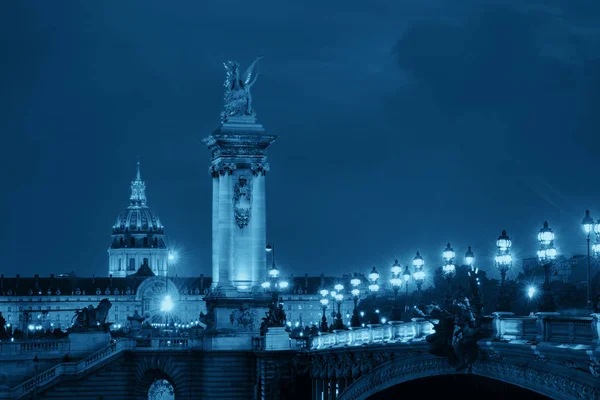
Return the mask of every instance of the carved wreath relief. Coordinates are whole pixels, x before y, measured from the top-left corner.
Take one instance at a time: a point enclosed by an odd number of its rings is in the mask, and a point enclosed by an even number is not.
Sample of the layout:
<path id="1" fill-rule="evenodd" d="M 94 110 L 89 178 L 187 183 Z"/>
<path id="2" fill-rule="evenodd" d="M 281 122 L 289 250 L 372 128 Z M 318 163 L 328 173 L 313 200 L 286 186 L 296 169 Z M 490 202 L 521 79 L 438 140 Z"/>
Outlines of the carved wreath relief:
<path id="1" fill-rule="evenodd" d="M 251 187 L 252 181 L 248 179 L 244 176 L 240 176 L 234 186 L 234 196 L 233 200 L 234 206 L 234 215 L 237 226 L 241 229 L 243 229 L 249 224 L 251 213 L 251 203 L 252 199 L 251 194 Z"/>

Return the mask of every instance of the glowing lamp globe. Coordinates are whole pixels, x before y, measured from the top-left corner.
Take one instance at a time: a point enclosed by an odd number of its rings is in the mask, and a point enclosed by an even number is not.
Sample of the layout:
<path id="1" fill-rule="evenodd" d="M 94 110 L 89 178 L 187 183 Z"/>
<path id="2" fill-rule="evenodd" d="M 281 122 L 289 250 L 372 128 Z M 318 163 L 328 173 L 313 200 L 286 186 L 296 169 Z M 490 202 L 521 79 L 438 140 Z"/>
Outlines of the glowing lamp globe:
<path id="1" fill-rule="evenodd" d="M 541 249 L 537 251 L 537 253 L 538 259 L 543 260 L 547 259 L 546 258 L 546 251 L 545 249 Z"/>
<path id="2" fill-rule="evenodd" d="M 274 265 L 270 268 L 269 272 L 269 276 L 272 278 L 277 278 L 279 275 L 279 271 L 275 265 Z"/>
<path id="3" fill-rule="evenodd" d="M 369 285 L 369 290 L 374 293 L 378 292 L 379 290 L 379 285 L 374 283 Z"/>
<path id="4" fill-rule="evenodd" d="M 326 297 L 320 299 L 320 302 L 323 307 L 326 307 L 328 305 L 329 301 Z"/>
<path id="5" fill-rule="evenodd" d="M 595 256 L 600 256 L 600 243 L 596 243 L 592 245 L 592 252 L 593 252 Z"/>
<path id="6" fill-rule="evenodd" d="M 596 234 L 600 236 L 600 220 L 598 220 L 594 225 L 594 231 Z"/>
<path id="7" fill-rule="evenodd" d="M 448 261 L 452 260 L 455 256 L 455 252 L 454 251 L 451 247 L 450 243 L 448 243 L 446 248 L 443 252 L 443 256 L 444 260 Z"/>
<path id="8" fill-rule="evenodd" d="M 396 259 L 392 267 L 391 266 L 391 271 L 393 275 L 397 275 L 400 274 L 401 270 L 401 266 L 399 264 L 397 259 Z"/>
<path id="9" fill-rule="evenodd" d="M 527 290 L 527 294 L 530 299 L 535 295 L 536 289 L 535 287 L 529 287 Z"/>
<path id="10" fill-rule="evenodd" d="M 339 292 L 343 291 L 344 287 L 342 284 L 339 283 L 334 286 L 335 290 Z"/>
<path id="11" fill-rule="evenodd" d="M 554 248 L 550 248 L 546 250 L 546 256 L 550 259 L 552 260 L 556 258 L 557 254 L 557 250 Z"/>
<path id="12" fill-rule="evenodd" d="M 329 293 L 330 292 L 326 289 L 321 289 L 319 292 L 320 295 L 324 297 L 328 295 Z"/>
<path id="13" fill-rule="evenodd" d="M 360 290 L 356 288 L 352 289 L 351 293 L 354 297 L 358 297 L 360 294 Z"/>
<path id="14" fill-rule="evenodd" d="M 271 283 L 269 281 L 265 281 L 261 283 L 262 288 L 265 289 L 269 289 L 271 285 Z"/>
<path id="15" fill-rule="evenodd" d="M 543 227 L 538 234 L 538 239 L 541 244 L 548 245 L 555 240 L 555 236 L 553 232 L 550 227 L 549 229 L 548 223 L 549 222 L 545 221 Z"/>
<path id="16" fill-rule="evenodd" d="M 355 277 L 350 281 L 350 282 L 353 287 L 357 287 L 361 284 L 361 280 L 359 278 Z"/>
<path id="17" fill-rule="evenodd" d="M 590 211 L 586 209 L 584 218 L 583 219 L 581 223 L 582 225 L 582 229 L 584 230 L 585 234 L 589 235 L 592 231 L 594 227 L 594 222 L 592 218 L 590 216 Z"/>
<path id="18" fill-rule="evenodd" d="M 503 230 L 496 243 L 497 247 L 502 251 L 506 251 L 507 250 L 511 247 L 512 243 L 508 235 L 507 234 L 506 230 Z"/>
<path id="19" fill-rule="evenodd" d="M 402 279 L 398 277 L 394 277 L 390 279 L 390 282 L 393 287 L 396 288 L 400 287 L 402 283 Z"/>
<path id="20" fill-rule="evenodd" d="M 379 275 L 374 265 L 373 268 L 371 272 L 369 273 L 368 277 L 371 282 L 375 282 L 379 279 Z"/>
<path id="21" fill-rule="evenodd" d="M 471 249 L 471 245 L 470 247 L 469 245 L 468 250 L 465 254 L 465 261 L 468 266 L 470 266 L 473 264 L 474 260 L 474 254 Z"/>
<path id="22" fill-rule="evenodd" d="M 418 282 L 421 282 L 425 280 L 425 272 L 421 270 L 420 270 L 413 273 L 413 279 Z"/>
<path id="23" fill-rule="evenodd" d="M 343 301 L 344 295 L 340 293 L 336 294 L 335 298 L 337 302 L 339 302 Z"/>
<path id="24" fill-rule="evenodd" d="M 160 311 L 164 312 L 168 312 L 172 311 L 174 307 L 174 303 L 170 295 L 166 295 L 161 302 L 160 307 Z"/>
<path id="25" fill-rule="evenodd" d="M 283 280 L 279 282 L 279 288 L 283 289 L 287 289 L 289 286 L 289 282 L 284 280 Z"/>
<path id="26" fill-rule="evenodd" d="M 419 268 L 423 266 L 424 265 L 424 261 L 418 250 L 412 262 L 412 263 L 415 268 Z"/>
<path id="27" fill-rule="evenodd" d="M 455 272 L 455 266 L 452 264 L 447 264 L 442 267 L 444 275 L 453 275 Z"/>
<path id="28" fill-rule="evenodd" d="M 411 274 L 408 266 L 406 266 L 404 270 L 403 276 L 406 283 L 407 282 L 410 280 Z"/>

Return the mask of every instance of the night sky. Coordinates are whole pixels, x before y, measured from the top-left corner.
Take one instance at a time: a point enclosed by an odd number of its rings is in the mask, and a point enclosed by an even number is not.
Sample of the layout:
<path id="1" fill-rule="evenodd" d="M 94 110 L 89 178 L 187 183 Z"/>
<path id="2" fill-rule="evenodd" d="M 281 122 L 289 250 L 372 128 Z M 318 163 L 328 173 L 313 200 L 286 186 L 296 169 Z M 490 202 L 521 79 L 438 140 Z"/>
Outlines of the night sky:
<path id="1" fill-rule="evenodd" d="M 90 2 L 46 1 L 4 1 L 0 6 L 0 169 L 1 192 L 0 271 L 9 276 L 76 271 L 80 276 L 107 275 L 111 225 L 128 204 L 130 180 L 134 179 L 136 156 L 140 154 L 149 207 L 162 219 L 170 242 L 185 256 L 176 272 L 183 275 L 211 274 L 211 179 L 207 172 L 211 153 L 199 142 L 218 126 L 223 94 L 223 60 L 240 60 L 243 68 L 257 56 L 264 55 L 252 94 L 258 118 L 270 134 L 281 135 L 267 155 L 272 168 L 267 181 L 268 241 L 275 244 L 282 274 L 367 272 L 373 264 L 386 275 L 395 257 L 407 264 L 420 249 L 429 267 L 441 265 L 441 252 L 449 240 L 460 257 L 471 244 L 482 268 L 491 271 L 495 240 L 504 227 L 513 238 L 514 257 L 533 255 L 537 249 L 536 234 L 546 218 L 557 235 L 557 248 L 565 254 L 586 251 L 580 222 L 587 207 L 600 218 L 600 2 L 594 0 L 486 1 L 470 0 L 366 1 L 176 1 L 143 0 Z"/>

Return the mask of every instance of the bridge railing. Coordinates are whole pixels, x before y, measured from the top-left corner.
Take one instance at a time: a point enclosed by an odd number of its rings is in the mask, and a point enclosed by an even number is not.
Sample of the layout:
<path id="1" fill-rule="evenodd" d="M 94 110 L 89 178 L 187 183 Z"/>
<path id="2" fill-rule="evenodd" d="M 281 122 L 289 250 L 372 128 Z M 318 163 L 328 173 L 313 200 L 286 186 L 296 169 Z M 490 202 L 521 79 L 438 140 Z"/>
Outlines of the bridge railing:
<path id="1" fill-rule="evenodd" d="M 312 338 L 310 344 L 310 349 L 313 350 L 335 347 L 354 346 L 358 346 L 370 344 L 379 344 L 391 342 L 404 342 L 424 340 L 425 337 L 433 332 L 433 324 L 427 320 L 420 318 L 414 318 L 409 322 L 392 322 L 382 325 L 377 324 L 373 325 L 369 325 L 363 328 L 356 328 L 347 330 L 335 331 L 332 333 L 322 333 Z"/>
<path id="2" fill-rule="evenodd" d="M 0 355 L 3 356 L 38 353 L 48 353 L 67 354 L 70 350 L 70 342 L 66 339 L 61 340 L 33 340 L 9 342 L 5 341 L 0 342 Z"/>
<path id="3" fill-rule="evenodd" d="M 38 374 L 34 377 L 13 388 L 7 393 L 1 394 L 0 398 L 5 399 L 17 399 L 25 396 L 40 387 L 44 386 L 52 381 L 62 375 L 75 375 L 81 373 L 90 368 L 98 364 L 112 356 L 124 350 L 132 350 L 135 346 L 135 340 L 129 339 L 121 339 L 77 362 L 67 362 L 61 363 L 49 369 Z"/>
<path id="4" fill-rule="evenodd" d="M 589 317 L 584 317 L 562 316 L 558 313 L 540 313 L 526 317 L 520 317 L 508 312 L 498 312 L 494 314 L 494 333 L 496 338 L 502 340 L 535 340 L 539 342 L 569 343 L 590 344 L 600 344 L 599 336 L 600 330 L 600 314 L 593 314 Z"/>

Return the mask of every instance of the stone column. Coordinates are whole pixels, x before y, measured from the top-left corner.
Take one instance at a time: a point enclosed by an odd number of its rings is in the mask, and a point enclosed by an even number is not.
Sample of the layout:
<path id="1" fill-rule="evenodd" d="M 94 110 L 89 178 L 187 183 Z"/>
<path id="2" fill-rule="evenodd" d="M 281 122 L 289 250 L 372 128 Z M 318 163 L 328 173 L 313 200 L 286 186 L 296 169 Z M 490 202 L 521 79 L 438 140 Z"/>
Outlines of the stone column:
<path id="1" fill-rule="evenodd" d="M 212 165 L 209 171 L 213 180 L 212 199 L 212 281 L 211 286 L 213 289 L 218 285 L 219 279 L 219 259 L 220 255 L 219 246 L 220 242 L 219 237 L 219 197 L 220 191 L 219 182 L 220 184 L 218 166 Z"/>
<path id="2" fill-rule="evenodd" d="M 219 286 L 225 289 L 232 289 L 231 281 L 233 277 L 233 239 L 234 231 L 233 200 L 232 175 L 236 165 L 230 164 L 225 164 L 220 172 L 219 193 L 219 213 L 218 217 L 219 221 L 219 259 L 218 263 L 219 277 Z"/>
<path id="3" fill-rule="evenodd" d="M 252 257 L 251 272 L 252 286 L 259 287 L 261 283 L 266 277 L 267 266 L 266 263 L 266 206 L 265 183 L 265 175 L 269 168 L 268 164 L 265 163 L 261 164 L 252 164 L 251 167 L 253 175 L 252 202 L 252 218 L 250 226 L 253 243 L 252 244 Z"/>
<path id="4" fill-rule="evenodd" d="M 330 380 L 328 379 L 324 379 L 322 380 L 323 384 L 323 392 L 322 390 L 323 396 L 323 400 L 330 400 L 329 394 L 330 396 L 330 391 L 329 387 L 330 385 Z"/>

